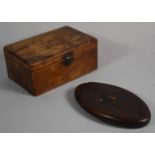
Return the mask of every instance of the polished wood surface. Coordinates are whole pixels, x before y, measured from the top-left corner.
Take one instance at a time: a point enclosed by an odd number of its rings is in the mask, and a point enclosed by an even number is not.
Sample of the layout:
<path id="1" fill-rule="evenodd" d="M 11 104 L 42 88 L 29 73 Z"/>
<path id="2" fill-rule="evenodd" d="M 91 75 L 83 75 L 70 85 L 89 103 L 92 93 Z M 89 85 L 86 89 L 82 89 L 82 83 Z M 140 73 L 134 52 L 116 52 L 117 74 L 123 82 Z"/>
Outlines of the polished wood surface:
<path id="1" fill-rule="evenodd" d="M 46 59 L 56 56 L 61 53 L 74 48 L 81 45 L 82 44 L 86 44 L 90 42 L 96 42 L 96 40 L 95 38 L 88 35 L 72 28 L 67 26 L 54 30 L 50 31 L 46 33 L 32 37 L 28 39 L 23 40 L 16 43 L 14 43 L 5 47 L 5 51 L 6 50 L 20 59 L 26 63 L 30 65 L 32 65 L 36 63 L 40 63 Z"/>
<path id="2" fill-rule="evenodd" d="M 75 96 L 77 100 L 81 107 L 82 107 L 88 112 L 97 118 L 111 124 L 130 128 L 138 128 L 146 125 L 150 121 L 151 115 L 150 111 L 146 104 L 139 97 L 128 91 L 119 87 L 107 84 L 91 82 L 83 84 L 82 84 L 78 86 L 75 90 Z"/>
<path id="3" fill-rule="evenodd" d="M 12 44 L 5 47 L 4 48 L 7 67 L 8 72 L 8 76 L 27 90 L 32 94 L 36 96 L 72 80 L 93 70 L 97 68 L 97 39 L 91 36 L 67 26 L 61 28 L 21 41 Z"/>

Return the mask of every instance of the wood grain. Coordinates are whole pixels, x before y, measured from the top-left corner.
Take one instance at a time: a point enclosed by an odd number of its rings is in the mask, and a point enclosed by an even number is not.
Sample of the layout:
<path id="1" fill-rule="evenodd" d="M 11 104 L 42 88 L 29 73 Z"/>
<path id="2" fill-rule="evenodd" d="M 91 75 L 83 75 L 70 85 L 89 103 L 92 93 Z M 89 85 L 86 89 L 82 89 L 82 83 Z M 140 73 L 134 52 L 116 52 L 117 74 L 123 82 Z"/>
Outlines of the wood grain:
<path id="1" fill-rule="evenodd" d="M 67 26 L 61 28 L 21 41 L 12 44 L 5 47 L 4 48 L 7 67 L 8 72 L 8 76 L 32 94 L 36 96 L 41 94 L 47 91 L 70 81 L 93 70 L 97 68 L 97 39 L 91 36 Z M 71 64 L 66 66 L 64 63 L 64 59 L 69 59 L 72 58 Z M 71 56 L 66 57 L 66 54 L 68 54 L 72 52 Z"/>

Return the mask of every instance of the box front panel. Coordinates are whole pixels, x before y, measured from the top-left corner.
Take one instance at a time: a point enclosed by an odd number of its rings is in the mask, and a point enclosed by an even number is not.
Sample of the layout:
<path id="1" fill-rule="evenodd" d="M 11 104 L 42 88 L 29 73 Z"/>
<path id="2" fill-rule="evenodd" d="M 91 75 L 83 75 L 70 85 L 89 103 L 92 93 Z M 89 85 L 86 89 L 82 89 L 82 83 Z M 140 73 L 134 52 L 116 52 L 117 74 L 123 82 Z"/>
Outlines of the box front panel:
<path id="1" fill-rule="evenodd" d="M 58 58 L 57 63 L 52 64 L 43 68 L 43 69 L 32 72 L 33 86 L 35 90 L 35 95 L 38 95 L 43 93 L 49 90 L 59 86 L 70 81 L 75 79 L 97 68 L 97 44 L 95 43 L 88 43 L 90 44 L 83 45 L 80 47 L 73 49 L 75 50 L 70 50 L 63 55 Z"/>

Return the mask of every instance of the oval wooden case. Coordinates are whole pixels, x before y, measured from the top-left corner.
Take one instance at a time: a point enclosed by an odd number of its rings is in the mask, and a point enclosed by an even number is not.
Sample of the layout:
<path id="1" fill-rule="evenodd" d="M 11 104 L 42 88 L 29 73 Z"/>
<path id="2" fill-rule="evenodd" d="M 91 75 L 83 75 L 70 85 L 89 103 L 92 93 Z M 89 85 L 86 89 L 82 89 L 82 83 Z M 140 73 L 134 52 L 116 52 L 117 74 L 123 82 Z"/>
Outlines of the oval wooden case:
<path id="1" fill-rule="evenodd" d="M 107 84 L 102 83 L 88 82 L 90 83 L 85 83 L 78 86 L 75 90 L 75 96 L 79 104 L 87 111 L 99 119 L 112 124 L 130 128 L 138 128 L 144 126 L 148 124 L 151 118 L 151 114 L 149 109 L 145 102 L 139 98 L 139 97 L 132 93 L 122 88 L 115 86 Z"/>

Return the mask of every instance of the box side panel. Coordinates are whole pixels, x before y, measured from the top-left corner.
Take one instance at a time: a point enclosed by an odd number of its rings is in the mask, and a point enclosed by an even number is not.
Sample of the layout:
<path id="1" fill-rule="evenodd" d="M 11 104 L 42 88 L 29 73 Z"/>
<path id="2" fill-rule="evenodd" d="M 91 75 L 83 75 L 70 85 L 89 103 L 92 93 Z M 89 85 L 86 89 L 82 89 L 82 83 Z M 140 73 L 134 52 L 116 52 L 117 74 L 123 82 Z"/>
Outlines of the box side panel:
<path id="1" fill-rule="evenodd" d="M 30 71 L 23 65 L 21 64 L 23 63 L 19 61 L 21 60 L 19 60 L 13 55 L 12 55 L 6 51 L 4 52 L 5 54 L 6 65 L 7 67 L 8 77 L 14 81 L 29 92 L 33 95 L 35 94 L 33 87 L 32 77 Z"/>
<path id="2" fill-rule="evenodd" d="M 72 53 L 72 63 L 66 66 L 63 61 L 64 60 L 64 56 L 62 55 L 61 57 L 57 58 L 56 63 L 50 65 L 40 70 L 38 70 L 34 72 L 32 72 L 33 81 L 36 94 L 37 95 L 41 94 L 49 90 L 57 87 L 68 82 L 77 78 L 97 68 L 97 43 L 90 43 L 92 44 L 87 44 L 75 49 L 74 51 L 70 51 L 67 53 Z"/>

